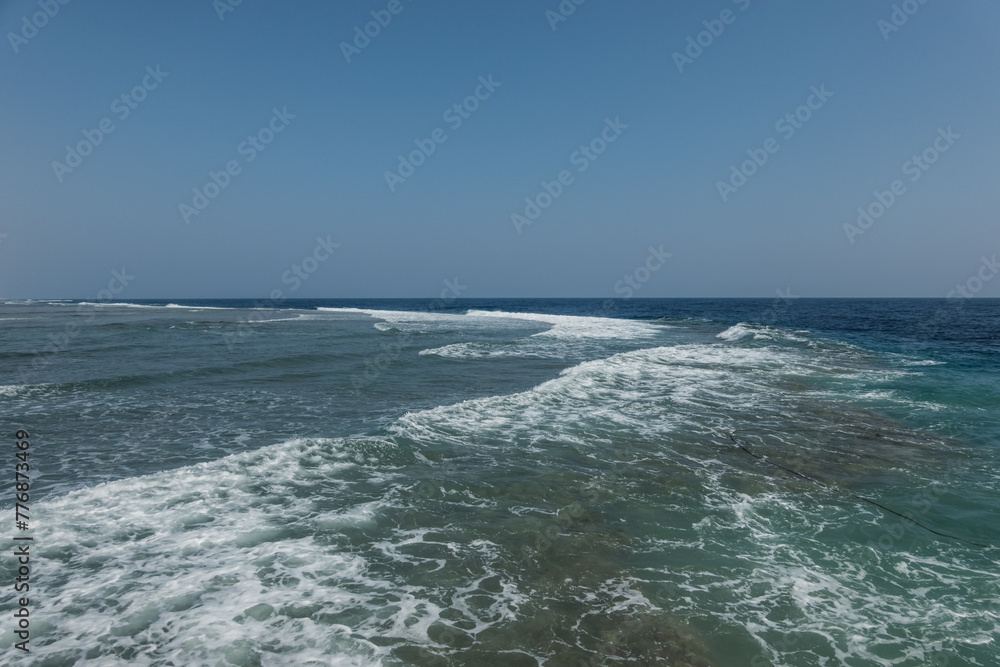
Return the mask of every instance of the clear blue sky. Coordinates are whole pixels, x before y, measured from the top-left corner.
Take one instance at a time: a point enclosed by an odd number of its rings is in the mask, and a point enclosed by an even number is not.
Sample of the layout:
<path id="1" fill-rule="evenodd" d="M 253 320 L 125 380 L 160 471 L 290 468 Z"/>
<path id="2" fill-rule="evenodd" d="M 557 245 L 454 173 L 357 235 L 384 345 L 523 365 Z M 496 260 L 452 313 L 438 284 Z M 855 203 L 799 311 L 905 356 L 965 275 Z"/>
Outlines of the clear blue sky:
<path id="1" fill-rule="evenodd" d="M 123 266 L 134 278 L 119 298 L 265 297 L 277 287 L 291 297 L 432 297 L 457 276 L 467 297 L 616 296 L 615 283 L 645 264 L 652 246 L 672 255 L 634 296 L 773 296 L 777 288 L 803 296 L 944 296 L 1000 250 L 1000 6 L 991 0 L 908 0 L 912 16 L 890 33 L 894 2 L 887 0 L 797 3 L 759 0 L 663 2 L 585 1 L 552 28 L 559 1 L 401 0 L 389 24 L 348 62 L 342 48 L 389 0 L 285 3 L 246 0 L 222 15 L 211 0 L 100 3 L 72 0 L 35 30 L 24 26 L 41 9 L 37 0 L 0 1 L 0 202 L 0 297 L 92 299 Z M 724 202 L 718 183 L 771 137 L 779 150 Z M 906 191 L 851 244 L 844 227 L 898 178 Z M 535 221 L 518 232 L 511 218 L 566 169 L 573 180 Z M 187 223 L 179 208 L 232 160 L 240 170 L 221 193 Z M 385 174 L 440 127 L 447 140 L 391 191 Z M 341 245 L 294 292 L 281 276 L 316 250 L 318 235 Z M 285 109 L 295 116 L 252 161 L 238 147 Z M 903 165 L 934 145 L 940 127 L 960 136 L 914 181 Z M 775 122 L 807 103 L 813 86 L 833 92 L 790 137 Z M 443 114 L 492 76 L 499 84 L 456 128 Z M 103 134 L 100 144 L 70 172 L 55 173 L 86 130 Z M 679 72 L 675 57 L 707 22 L 720 34 Z M 627 125 L 594 161 L 573 153 L 602 135 L 608 118 Z M 149 88 L 125 118 L 120 98 L 145 82 Z M 1000 296 L 1000 279 L 986 283 L 979 296 Z M 168 75 L 157 83 L 146 71 L 157 66 Z M 115 126 L 109 135 L 98 132 L 103 118 Z"/>

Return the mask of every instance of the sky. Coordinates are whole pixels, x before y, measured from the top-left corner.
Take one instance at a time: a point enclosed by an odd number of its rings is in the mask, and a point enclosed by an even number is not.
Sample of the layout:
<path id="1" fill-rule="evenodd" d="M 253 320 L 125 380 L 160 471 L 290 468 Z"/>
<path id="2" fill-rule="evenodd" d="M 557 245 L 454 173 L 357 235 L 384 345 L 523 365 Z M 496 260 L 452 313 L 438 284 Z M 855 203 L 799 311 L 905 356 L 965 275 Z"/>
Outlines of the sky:
<path id="1" fill-rule="evenodd" d="M 746 0 L 612 2 L 605 0 L 432 0 L 84 2 L 80 0 L 0 0 L 0 298 L 94 298 L 111 285 L 116 299 L 263 298 L 280 289 L 284 298 L 437 297 L 450 284 L 463 297 L 774 297 L 777 292 L 805 297 L 945 297 L 960 285 L 979 287 L 971 296 L 1000 297 L 993 257 L 1000 252 L 1000 5 L 994 0 L 852 0 L 834 3 Z"/>

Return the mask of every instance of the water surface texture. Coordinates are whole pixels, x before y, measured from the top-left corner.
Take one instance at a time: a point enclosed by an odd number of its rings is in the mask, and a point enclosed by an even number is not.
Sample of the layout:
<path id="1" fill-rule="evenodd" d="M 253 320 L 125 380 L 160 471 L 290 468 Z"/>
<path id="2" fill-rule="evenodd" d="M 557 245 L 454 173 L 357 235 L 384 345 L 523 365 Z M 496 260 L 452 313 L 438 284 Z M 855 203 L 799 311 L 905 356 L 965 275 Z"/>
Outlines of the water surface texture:
<path id="1" fill-rule="evenodd" d="M 11 451 L 19 427 L 32 433 L 32 650 L 24 665 L 673 665 L 698 667 L 997 665 L 1000 652 L 1000 302 L 993 300 L 777 300 L 629 300 L 296 301 L 272 308 L 249 301 L 140 302 L 124 304 L 37 301 L 0 303 L 0 420 Z M 3 495 L 3 539 L 12 544 L 12 494 Z M 0 651 L 12 656 L 13 624 L 0 624 Z M 2 560 L 4 581 L 11 581 L 16 565 L 8 553 Z M 9 620 L 14 601 L 5 595 L 1 615 Z"/>

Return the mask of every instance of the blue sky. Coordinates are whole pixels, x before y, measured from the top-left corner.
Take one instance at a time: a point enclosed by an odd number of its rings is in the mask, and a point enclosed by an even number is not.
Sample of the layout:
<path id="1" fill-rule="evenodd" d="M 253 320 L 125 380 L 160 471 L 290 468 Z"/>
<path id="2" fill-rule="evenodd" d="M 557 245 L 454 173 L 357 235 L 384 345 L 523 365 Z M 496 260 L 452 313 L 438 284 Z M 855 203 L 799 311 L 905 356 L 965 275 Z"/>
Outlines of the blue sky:
<path id="1" fill-rule="evenodd" d="M 639 270 L 637 297 L 774 296 L 777 288 L 801 296 L 944 296 L 999 251 L 1000 6 L 988 0 L 804 3 L 752 0 L 701 2 L 562 2 L 555 0 L 294 2 L 179 0 L 168 3 L 58 3 L 33 0 L 0 2 L 0 127 L 0 297 L 92 299 L 123 266 L 133 277 L 120 299 L 262 297 L 279 287 L 290 297 L 434 297 L 457 276 L 467 297 L 623 296 L 614 286 Z M 402 182 L 386 177 L 418 143 L 435 148 Z M 281 277 L 308 257 L 327 256 L 294 291 Z M 343 48 L 367 22 L 391 20 L 346 60 Z M 529 225 L 512 221 L 546 190 L 558 193 Z M 188 214 L 213 174 L 227 185 L 196 215 Z M 864 229 L 851 230 L 860 207 L 879 212 L 877 191 L 893 202 Z M 93 141 L 92 150 L 68 171 L 67 148 Z M 659 247 L 672 256 L 650 274 L 639 269 Z M 1000 280 L 985 284 L 978 296 L 1000 296 Z M 936 161 L 914 169 L 911 159 L 926 152 Z M 732 166 L 753 174 L 732 187 Z M 799 112 L 794 134 L 777 122 Z M 318 237 L 339 246 L 317 255 Z"/>

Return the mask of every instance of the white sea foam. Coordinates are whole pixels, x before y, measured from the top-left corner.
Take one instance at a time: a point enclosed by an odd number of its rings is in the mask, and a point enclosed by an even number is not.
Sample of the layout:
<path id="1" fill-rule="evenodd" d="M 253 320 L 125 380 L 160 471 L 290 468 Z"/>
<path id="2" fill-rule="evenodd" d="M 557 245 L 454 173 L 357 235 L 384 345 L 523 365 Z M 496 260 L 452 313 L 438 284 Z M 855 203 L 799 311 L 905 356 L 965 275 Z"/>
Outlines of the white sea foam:
<path id="1" fill-rule="evenodd" d="M 751 661 L 792 664 L 826 664 L 825 654 L 835 655 L 835 664 L 883 665 L 949 664 L 956 659 L 954 639 L 961 636 L 966 644 L 990 640 L 1000 627 L 997 617 L 980 602 L 998 594 L 996 580 L 984 570 L 970 571 L 962 550 L 942 544 L 936 557 L 928 558 L 902 548 L 909 543 L 900 543 L 883 552 L 872 544 L 824 539 L 827 532 L 839 526 L 868 521 L 878 528 L 886 518 L 871 507 L 821 498 L 821 507 L 807 507 L 789 492 L 771 492 L 751 496 L 725 489 L 706 497 L 706 511 L 713 519 L 698 524 L 696 541 L 652 541 L 649 549 L 696 548 L 707 553 L 738 553 L 738 561 L 715 557 L 710 569 L 663 573 L 686 595 L 670 599 L 674 610 L 711 614 L 726 623 L 744 627 L 756 638 L 761 650 Z M 976 600 L 966 596 L 971 575 L 987 587 Z M 787 535 L 796 534 L 793 547 Z"/>
<path id="2" fill-rule="evenodd" d="M 793 330 L 752 323 L 741 322 L 717 334 L 717 338 L 729 342 L 735 342 L 750 338 L 756 340 L 773 341 L 777 340 L 790 341 L 798 343 L 807 343 L 811 342 L 808 336 L 811 332 L 803 330 Z"/>
<path id="3" fill-rule="evenodd" d="M 461 608 L 463 598 L 484 594 L 473 581 L 467 591 L 434 592 L 419 584 L 402 584 L 383 568 L 386 559 L 420 569 L 468 551 L 488 560 L 496 549 L 485 539 L 466 544 L 442 543 L 427 530 L 390 530 L 362 553 L 342 547 L 342 531 L 371 525 L 377 514 L 394 505 L 391 494 L 376 500 L 349 501 L 344 476 L 359 468 L 341 440 L 297 440 L 171 472 L 111 482 L 37 505 L 39 561 L 46 563 L 48 596 L 36 602 L 38 615 L 47 621 L 36 628 L 32 639 L 46 644 L 32 650 L 41 659 L 54 655 L 77 665 L 96 652 L 95 664 L 125 664 L 113 657 L 124 652 L 134 653 L 128 664 L 258 664 L 380 664 L 387 651 L 382 640 L 391 638 L 427 644 L 431 624 L 450 624 L 439 601 L 445 593 Z M 521 594 L 509 588 L 494 596 L 493 614 L 480 619 L 476 632 L 516 614 Z M 390 486 L 392 475 L 372 471 L 371 483 Z M 0 647 L 9 651 L 14 636 L 4 628 Z M 479 579 L 495 576 L 489 569 Z"/>
<path id="4" fill-rule="evenodd" d="M 317 312 L 346 315 L 365 315 L 382 321 L 374 323 L 375 328 L 384 331 L 395 328 L 409 333 L 428 333 L 453 329 L 480 330 L 486 328 L 484 324 L 466 316 L 460 313 L 451 313 L 416 311 L 402 311 L 352 308 L 337 308 L 317 307 Z"/>
<path id="5" fill-rule="evenodd" d="M 640 321 L 610 318 L 529 313 L 519 313 L 500 311 L 469 310 L 467 314 L 471 317 L 508 319 L 532 321 L 552 325 L 552 329 L 535 335 L 563 338 L 626 339 L 651 338 L 657 335 L 666 326 Z"/>
<path id="6" fill-rule="evenodd" d="M 142 309 L 157 309 L 166 307 L 164 306 L 127 303 L 121 302 L 91 302 L 83 301 L 77 305 L 107 307 L 139 308 Z"/>
<path id="7" fill-rule="evenodd" d="M 748 325 L 741 323 L 730 327 L 717 335 L 717 338 L 728 341 L 735 341 L 740 340 L 748 336 L 753 335 L 753 331 Z"/>
<path id="8" fill-rule="evenodd" d="M 470 310 L 463 314 L 453 313 L 345 308 L 331 308 L 319 307 L 318 311 L 347 314 L 364 314 L 391 324 L 443 324 L 464 326 L 473 329 L 489 328 L 492 332 L 499 327 L 518 327 L 530 322 L 549 326 L 535 336 L 550 336 L 562 338 L 591 338 L 596 339 L 631 338 L 650 338 L 666 327 L 638 321 L 597 317 L 570 316 L 496 311 Z"/>
<path id="9" fill-rule="evenodd" d="M 461 359 L 510 358 L 565 358 L 569 356 L 584 357 L 599 354 L 606 342 L 611 341 L 633 344 L 653 341 L 671 327 L 641 321 L 596 317 L 570 316 L 494 311 L 470 310 L 466 316 L 480 325 L 496 329 L 497 323 L 504 323 L 508 326 L 515 327 L 531 324 L 546 325 L 547 329 L 519 339 L 496 342 L 464 342 L 423 350 L 419 354 Z"/>
<path id="10" fill-rule="evenodd" d="M 381 331 L 397 330 L 408 333 L 461 332 L 489 333 L 491 337 L 502 336 L 504 331 L 516 332 L 520 337 L 490 342 L 464 342 L 423 350 L 419 354 L 426 356 L 439 356 L 460 359 L 495 358 L 559 358 L 588 356 L 600 352 L 602 343 L 612 340 L 627 342 L 649 341 L 662 334 L 667 327 L 646 322 L 595 317 L 568 316 L 474 310 L 463 313 L 448 313 L 347 308 L 318 308 L 324 312 L 350 315 L 361 314 L 380 320 L 373 325 Z"/>
<path id="11" fill-rule="evenodd" d="M 715 424 L 720 434 L 732 427 L 727 417 L 736 408 L 768 403 L 775 393 L 771 386 L 775 371 L 806 374 L 795 352 L 767 348 L 749 349 L 717 345 L 696 344 L 642 349 L 569 367 L 557 378 L 544 383 L 529 392 L 500 397 L 479 398 L 403 416 L 394 427 L 397 433 L 421 439 L 451 440 L 457 431 L 475 430 L 481 436 L 476 441 L 507 444 L 544 437 L 565 439 L 583 419 L 601 432 L 614 433 L 617 429 L 644 434 L 662 434 L 689 429 L 703 431 Z"/>
<path id="12" fill-rule="evenodd" d="M 319 317 L 306 314 L 298 314 L 293 317 L 281 317 L 258 319 L 250 320 L 254 326 L 261 324 L 280 322 L 298 321 L 320 319 Z"/>
<path id="13" fill-rule="evenodd" d="M 182 305 L 173 303 L 169 303 L 161 307 L 169 309 L 203 310 L 242 310 L 242 308 L 226 307 L 193 306 L 189 305 Z M 153 307 L 159 307 L 158 305 Z"/>
<path id="14" fill-rule="evenodd" d="M 530 346 L 523 343 L 506 345 L 482 342 L 484 343 L 457 343 L 439 347 L 421 350 L 418 354 L 422 356 L 437 356 L 455 359 L 517 358 L 545 358 L 555 356 L 561 356 L 560 352 L 565 352 L 565 347 L 562 351 L 549 347 L 549 354 L 545 353 L 544 348 L 540 346 Z"/>
<path id="15" fill-rule="evenodd" d="M 977 575 L 959 548 L 931 556 L 901 551 L 883 557 L 864 544 L 823 541 L 829 532 L 864 520 L 876 526 L 881 517 L 838 496 L 808 495 L 799 489 L 750 493 L 728 489 L 719 472 L 733 473 L 714 443 L 740 420 L 768 411 L 795 414 L 779 386 L 781 379 L 819 374 L 830 359 L 814 350 L 714 343 L 650 347 L 578 364 L 526 392 L 475 399 L 404 415 L 379 442 L 354 439 L 295 440 L 175 471 L 103 484 L 37 505 L 38 564 L 46 571 L 46 594 L 38 599 L 38 660 L 86 663 L 87 651 L 97 652 L 90 664 L 136 664 L 332 664 L 375 665 L 387 660 L 390 641 L 441 647 L 440 632 L 477 636 L 535 620 L 529 611 L 551 600 L 510 576 L 512 554 L 489 518 L 497 509 L 488 484 L 465 483 L 473 460 L 535 468 L 535 457 L 551 466 L 556 446 L 575 453 L 580 476 L 600 477 L 600 464 L 588 470 L 579 462 L 600 462 L 621 442 L 646 444 L 657 461 L 677 461 L 676 472 L 693 468 L 695 480 L 677 513 L 666 512 L 675 479 L 663 474 L 642 510 L 701 519 L 632 546 L 649 575 L 675 584 L 684 594 L 654 603 L 640 589 L 651 584 L 627 578 L 604 579 L 588 589 L 564 584 L 588 615 L 638 614 L 656 603 L 674 615 L 716 619 L 722 628 L 746 628 L 766 659 L 781 662 L 789 637 L 797 636 L 802 664 L 918 665 L 951 634 L 985 645 L 996 632 L 996 621 L 957 591 L 972 577 L 983 585 L 984 600 L 998 592 L 986 564 Z M 426 490 L 451 522 L 481 527 L 474 539 L 458 540 L 444 529 L 399 525 L 395 513 L 409 509 L 418 481 L 400 470 L 398 461 L 424 461 L 431 471 L 442 467 L 443 451 L 463 462 Z M 579 334 L 607 326 L 602 322 L 545 322 L 564 333 L 531 336 L 511 342 L 604 338 Z M 353 450 L 359 443 L 380 447 L 382 464 L 368 466 Z M 687 551 L 698 556 L 683 567 L 656 567 L 657 553 L 678 562 Z M 544 508 L 528 507 L 510 512 L 510 520 L 541 514 Z M 519 320 L 505 315 L 453 315 L 452 323 L 492 317 Z M 682 439 L 701 448 L 696 459 L 676 445 Z M 9 650 L 14 637 L 7 628 L 0 637 L 0 650 Z M 425 326 L 406 315 L 393 320 L 406 326 Z M 631 486 L 614 489 L 633 503 Z"/>
<path id="16" fill-rule="evenodd" d="M 185 305 L 173 303 L 163 304 L 139 304 L 123 302 L 94 302 L 82 301 L 78 305 L 105 307 L 132 308 L 147 309 L 169 309 L 174 310 L 178 309 L 185 310 L 244 310 L 244 308 L 234 307 L 222 307 Z"/>
<path id="17" fill-rule="evenodd" d="M 139 649 L 131 664 L 157 664 L 169 656 L 186 664 L 213 664 L 226 658 L 249 665 L 263 643 L 280 654 L 263 653 L 262 665 L 280 659 L 302 664 L 336 655 L 345 664 L 378 664 L 386 655 L 386 637 L 423 645 L 456 611 L 472 622 L 461 631 L 473 635 L 514 620 L 529 598 L 490 564 L 507 556 L 486 535 L 469 542 L 444 541 L 431 529 L 383 529 L 367 550 L 345 549 L 339 536 L 346 530 L 373 530 L 381 512 L 407 506 L 388 473 L 364 473 L 388 490 L 380 499 L 352 499 L 348 482 L 363 472 L 343 440 L 297 440 L 175 471 L 107 483 L 38 505 L 39 558 L 51 575 L 37 613 L 50 624 L 39 630 L 38 658 L 57 655 L 77 663 L 96 646 L 99 664 L 116 664 L 113 654 Z M 775 352 L 695 346 L 644 350 L 576 366 L 529 392 L 477 400 L 406 415 L 393 432 L 426 443 L 489 441 L 516 435 L 574 440 L 559 427 L 571 427 L 585 416 L 597 423 L 604 419 L 633 432 L 656 427 L 669 432 L 671 417 L 650 401 L 653 395 L 683 403 L 693 397 L 686 385 L 696 382 L 703 399 L 726 383 L 724 366 L 749 368 L 775 361 Z M 401 581 L 381 564 L 387 559 L 398 567 L 431 572 L 454 560 L 482 564 L 462 587 L 440 590 Z M 644 603 L 635 588 L 618 588 L 608 609 L 617 611 Z M 499 577 L 501 585 L 483 610 L 481 582 Z M 451 501 L 480 511 L 491 504 L 483 498 L 457 496 Z M 187 629 L 198 626 L 197 638 Z"/>
<path id="18" fill-rule="evenodd" d="M 404 311 L 340 307 L 336 308 L 326 307 L 317 307 L 316 311 L 343 314 L 355 314 L 366 315 L 389 322 L 429 322 L 449 320 L 461 320 L 466 316 L 462 314 L 419 311 Z"/>
<path id="19" fill-rule="evenodd" d="M 968 642 L 990 642 L 1000 627 L 999 619 L 982 608 L 982 600 L 998 596 L 1000 589 L 993 575 L 970 572 L 966 560 L 978 555 L 944 543 L 933 563 L 897 547 L 888 554 L 888 563 L 867 544 L 826 539 L 827 533 L 867 522 L 879 527 L 890 517 L 850 500 L 798 490 L 771 491 L 752 495 L 727 489 L 706 466 L 702 512 L 687 506 L 677 511 L 701 517 L 691 538 L 657 542 L 652 554 L 676 551 L 698 554 L 707 566 L 670 569 L 661 572 L 685 594 L 671 597 L 663 607 L 675 614 L 711 615 L 730 627 L 745 627 L 760 645 L 761 659 L 782 663 L 793 654 L 805 664 L 823 664 L 832 654 L 837 664 L 881 665 L 925 665 L 958 635 Z M 524 393 L 472 400 L 404 416 L 393 428 L 397 435 L 420 442 L 448 442 L 480 453 L 495 448 L 527 460 L 560 443 L 593 456 L 606 456 L 606 444 L 629 433 L 662 444 L 665 456 L 672 438 L 703 432 L 706 449 L 713 434 L 726 434 L 741 407 L 749 414 L 781 405 L 781 391 L 773 385 L 783 374 L 798 375 L 817 363 L 803 351 L 718 345 L 685 345 L 639 350 L 573 366 L 558 377 Z M 972 577 L 986 588 L 974 599 L 966 597 Z M 711 467 L 719 462 L 707 451 L 697 463 Z M 915 581 L 933 595 L 913 596 Z M 905 572 L 895 568 L 897 562 L 907 563 Z M 687 494 L 685 504 L 699 501 Z"/>

